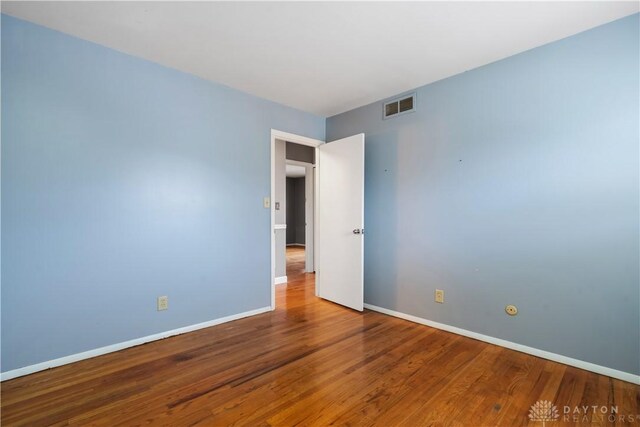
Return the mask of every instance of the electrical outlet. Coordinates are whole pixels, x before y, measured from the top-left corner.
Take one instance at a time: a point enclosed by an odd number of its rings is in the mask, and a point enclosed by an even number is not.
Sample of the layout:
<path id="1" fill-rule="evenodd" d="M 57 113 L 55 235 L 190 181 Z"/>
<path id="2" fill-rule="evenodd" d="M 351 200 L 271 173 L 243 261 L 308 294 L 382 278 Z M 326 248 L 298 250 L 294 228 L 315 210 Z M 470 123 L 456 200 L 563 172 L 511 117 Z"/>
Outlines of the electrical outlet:
<path id="1" fill-rule="evenodd" d="M 157 298 L 157 309 L 158 311 L 167 310 L 168 308 L 168 296 L 161 296 Z"/>
<path id="2" fill-rule="evenodd" d="M 518 311 L 517 307 L 514 305 L 508 305 L 505 307 L 505 311 L 508 315 L 513 316 L 517 315 Z"/>
<path id="3" fill-rule="evenodd" d="M 436 289 L 435 292 L 435 302 L 440 303 L 444 303 L 444 290 Z"/>

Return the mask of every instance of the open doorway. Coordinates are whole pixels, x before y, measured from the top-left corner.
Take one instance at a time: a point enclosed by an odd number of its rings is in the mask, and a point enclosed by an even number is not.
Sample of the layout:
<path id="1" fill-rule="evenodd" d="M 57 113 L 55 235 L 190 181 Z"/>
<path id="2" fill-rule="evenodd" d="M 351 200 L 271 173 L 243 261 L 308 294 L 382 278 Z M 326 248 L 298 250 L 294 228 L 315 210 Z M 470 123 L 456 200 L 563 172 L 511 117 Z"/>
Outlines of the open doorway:
<path id="1" fill-rule="evenodd" d="M 313 212 L 313 219 L 306 222 L 305 243 L 305 266 L 318 274 L 304 272 L 308 276 L 313 276 L 310 286 L 304 286 L 304 293 L 325 299 L 359 311 L 364 309 L 364 163 L 365 134 L 359 134 L 337 140 L 327 145 L 322 141 L 278 131 L 271 129 L 271 197 L 264 199 L 264 206 L 271 209 L 271 309 L 276 309 L 276 283 L 287 283 L 286 268 L 286 176 L 287 150 L 287 144 L 300 145 L 313 148 L 314 163 L 307 166 L 307 173 L 305 183 L 306 188 L 313 187 L 313 197 L 306 197 L 305 215 L 307 219 Z M 313 209 L 308 208 L 309 200 L 313 200 Z M 309 232 L 313 223 L 313 233 Z M 290 295 L 280 291 L 280 295 Z"/>
<path id="2" fill-rule="evenodd" d="M 307 271 L 306 260 L 306 231 L 307 226 L 306 209 L 306 167 L 298 162 L 286 160 L 286 209 L 285 213 L 286 219 L 286 267 L 287 283 L 292 280 L 296 280 Z"/>
<path id="3" fill-rule="evenodd" d="M 316 208 L 315 204 L 316 176 L 315 160 L 317 155 L 316 148 L 323 142 L 300 136 L 273 130 L 272 135 L 272 187 L 271 206 L 273 231 L 272 238 L 272 309 L 275 309 L 276 299 L 276 286 L 285 287 L 295 283 L 313 287 L 312 292 L 316 294 L 315 283 L 315 228 Z"/>

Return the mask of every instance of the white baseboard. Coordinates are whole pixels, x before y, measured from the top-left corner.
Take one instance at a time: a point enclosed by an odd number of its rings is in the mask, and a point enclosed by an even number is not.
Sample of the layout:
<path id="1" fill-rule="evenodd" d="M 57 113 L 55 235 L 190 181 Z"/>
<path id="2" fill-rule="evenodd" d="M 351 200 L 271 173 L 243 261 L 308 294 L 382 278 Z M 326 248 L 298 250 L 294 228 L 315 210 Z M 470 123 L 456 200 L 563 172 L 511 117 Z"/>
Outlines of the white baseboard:
<path id="1" fill-rule="evenodd" d="M 288 279 L 287 280 L 287 276 L 279 276 L 281 277 L 276 277 L 274 283 L 276 285 L 280 284 L 287 283 Z"/>
<path id="2" fill-rule="evenodd" d="M 572 366 L 600 374 L 636 384 L 640 384 L 640 375 L 625 372 L 584 361 L 515 343 L 509 341 L 470 331 L 460 328 L 436 322 L 415 316 L 380 307 L 365 303 L 364 307 L 368 309 L 399 318 L 449 332 L 489 343 L 560 363 Z"/>
<path id="3" fill-rule="evenodd" d="M 155 334 L 99 348 L 59 358 L 24 367 L 1 373 L 0 374 L 0 381 L 4 381 L 48 369 L 64 365 L 118 351 L 131 347 L 185 333 L 213 326 L 266 312 L 271 311 L 271 307 L 264 307 L 220 318 L 176 329 Z"/>

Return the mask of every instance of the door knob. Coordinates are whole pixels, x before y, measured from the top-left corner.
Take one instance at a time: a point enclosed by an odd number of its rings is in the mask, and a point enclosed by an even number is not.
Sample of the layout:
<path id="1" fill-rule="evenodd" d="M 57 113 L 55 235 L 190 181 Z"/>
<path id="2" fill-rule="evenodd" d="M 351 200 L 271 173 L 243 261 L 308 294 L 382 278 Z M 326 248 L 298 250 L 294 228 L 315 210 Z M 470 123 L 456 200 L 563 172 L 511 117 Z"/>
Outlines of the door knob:
<path id="1" fill-rule="evenodd" d="M 354 229 L 353 232 L 353 234 L 364 234 L 364 229 Z"/>

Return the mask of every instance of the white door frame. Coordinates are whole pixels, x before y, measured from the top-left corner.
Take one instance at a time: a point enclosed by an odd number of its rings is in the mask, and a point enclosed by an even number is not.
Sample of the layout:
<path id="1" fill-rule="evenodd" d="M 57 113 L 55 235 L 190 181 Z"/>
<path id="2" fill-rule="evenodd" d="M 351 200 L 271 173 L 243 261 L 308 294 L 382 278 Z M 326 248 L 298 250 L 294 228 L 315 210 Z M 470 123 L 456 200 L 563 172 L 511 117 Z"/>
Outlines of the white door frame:
<path id="1" fill-rule="evenodd" d="M 270 169 L 271 175 L 270 202 L 270 211 L 271 257 L 271 310 L 275 310 L 275 253 L 275 209 L 273 201 L 275 194 L 275 150 L 276 140 L 281 140 L 287 142 L 291 142 L 302 145 L 310 146 L 315 148 L 315 158 L 318 159 L 317 147 L 326 142 L 323 141 L 294 134 L 273 129 L 271 129 L 271 164 Z M 314 230 L 317 230 L 317 212 L 318 208 L 317 203 L 314 203 Z M 317 175 L 317 166 L 314 170 L 314 181 L 316 193 L 318 184 Z M 318 270 L 318 265 L 315 265 L 315 269 Z"/>

